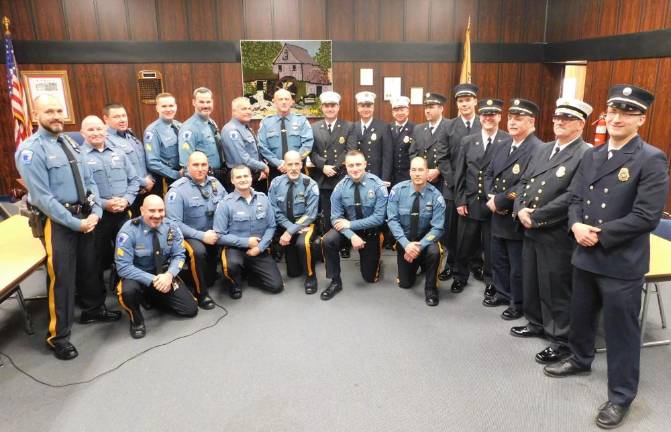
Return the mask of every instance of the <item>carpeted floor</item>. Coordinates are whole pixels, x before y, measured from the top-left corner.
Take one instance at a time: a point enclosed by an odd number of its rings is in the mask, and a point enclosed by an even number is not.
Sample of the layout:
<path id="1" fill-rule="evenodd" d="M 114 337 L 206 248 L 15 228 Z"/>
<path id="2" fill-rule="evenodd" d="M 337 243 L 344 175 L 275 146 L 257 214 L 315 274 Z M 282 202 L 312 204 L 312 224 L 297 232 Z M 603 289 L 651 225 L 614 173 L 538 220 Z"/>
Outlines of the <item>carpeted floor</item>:
<path id="1" fill-rule="evenodd" d="M 472 280 L 461 295 L 449 293 L 449 282 L 441 283 L 441 304 L 433 309 L 424 304 L 422 277 L 411 291 L 395 287 L 396 259 L 387 251 L 383 282 L 369 286 L 361 282 L 355 258 L 345 262 L 344 291 L 328 302 L 304 294 L 301 278 L 287 281 L 285 292 L 274 296 L 246 287 L 240 301 L 233 301 L 218 289 L 213 290 L 214 299 L 229 311 L 218 325 L 146 352 L 88 384 L 51 389 L 18 372 L 3 355 L 0 370 L 0 431 L 8 431 L 541 431 L 580 431 L 599 430 L 592 422 L 598 406 L 606 400 L 606 355 L 598 354 L 591 376 L 557 380 L 545 377 L 532 356 L 545 347 L 543 339 L 522 340 L 509 336 L 509 326 L 524 324 L 524 319 L 510 323 L 499 318 L 502 309 L 481 307 L 482 284 Z M 115 367 L 143 351 L 213 324 L 226 313 L 223 309 L 200 311 L 196 319 L 184 320 L 152 311 L 146 313 L 148 334 L 143 340 L 132 340 L 128 334 L 128 319 L 112 324 L 74 325 L 72 340 L 81 355 L 71 362 L 56 361 L 43 345 L 48 313 L 44 299 L 29 302 L 37 334 L 29 338 L 23 331 L 21 316 L 14 300 L 0 304 L 0 351 L 10 355 L 20 368 L 53 386 L 88 380 Z M 622 431 L 670 431 L 668 408 L 671 404 L 670 346 L 643 349 L 640 389 Z M 647 338 L 670 338 L 671 329 L 662 330 L 655 299 L 651 301 Z M 43 295 L 43 273 L 36 274 L 23 286 L 26 296 Z M 321 288 L 326 286 L 322 264 L 318 266 Z M 671 294 L 667 288 L 663 294 L 667 305 L 671 303 Z M 108 306 L 119 308 L 114 297 L 110 296 Z"/>

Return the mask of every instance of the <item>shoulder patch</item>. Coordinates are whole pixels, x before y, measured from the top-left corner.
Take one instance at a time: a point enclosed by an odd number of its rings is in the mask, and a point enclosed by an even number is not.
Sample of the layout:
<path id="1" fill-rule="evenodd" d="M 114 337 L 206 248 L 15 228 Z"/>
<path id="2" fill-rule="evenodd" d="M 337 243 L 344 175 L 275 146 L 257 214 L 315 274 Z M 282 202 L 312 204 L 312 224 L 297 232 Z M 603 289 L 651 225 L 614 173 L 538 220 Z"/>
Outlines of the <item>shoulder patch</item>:
<path id="1" fill-rule="evenodd" d="M 319 189 L 317 184 L 315 182 L 312 187 L 312 193 L 316 194 L 314 195 L 319 195 Z"/>
<path id="2" fill-rule="evenodd" d="M 396 193 L 396 188 L 392 188 L 392 189 L 388 196 L 390 202 L 391 201 L 395 201 Z"/>
<path id="3" fill-rule="evenodd" d="M 147 133 L 146 131 L 145 137 L 144 139 L 148 141 L 152 140 L 153 136 L 153 133 L 148 131 Z"/>
<path id="4" fill-rule="evenodd" d="M 121 232 L 117 237 L 117 245 L 120 246 L 121 246 L 127 241 L 129 237 L 130 236 L 126 233 Z"/>
<path id="5" fill-rule="evenodd" d="M 31 150 L 24 150 L 21 152 L 20 159 L 22 164 L 27 165 L 31 163 L 32 161 L 33 155 L 33 151 Z"/>
<path id="6" fill-rule="evenodd" d="M 145 146 L 146 150 L 150 152 L 152 151 L 152 147 L 150 143 L 147 143 Z"/>
<path id="7" fill-rule="evenodd" d="M 186 142 L 182 145 L 182 149 L 187 150 L 191 149 L 190 148 L 190 147 L 189 143 Z"/>
<path id="8" fill-rule="evenodd" d="M 171 202 L 175 200 L 177 195 L 175 191 L 170 191 L 167 197 L 167 201 L 169 201 Z"/>

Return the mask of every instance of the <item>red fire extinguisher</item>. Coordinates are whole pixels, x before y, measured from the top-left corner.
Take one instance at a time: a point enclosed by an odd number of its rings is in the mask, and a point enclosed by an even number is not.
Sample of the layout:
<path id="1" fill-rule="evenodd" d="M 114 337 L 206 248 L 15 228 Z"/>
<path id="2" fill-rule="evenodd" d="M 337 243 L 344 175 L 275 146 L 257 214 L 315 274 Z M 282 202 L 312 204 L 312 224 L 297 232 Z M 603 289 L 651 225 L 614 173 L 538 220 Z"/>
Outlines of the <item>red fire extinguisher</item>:
<path id="1" fill-rule="evenodd" d="M 591 126 L 597 125 L 596 126 L 594 137 L 594 144 L 593 142 L 594 148 L 604 144 L 607 140 L 608 136 L 605 117 L 605 113 L 601 113 L 599 117 Z"/>

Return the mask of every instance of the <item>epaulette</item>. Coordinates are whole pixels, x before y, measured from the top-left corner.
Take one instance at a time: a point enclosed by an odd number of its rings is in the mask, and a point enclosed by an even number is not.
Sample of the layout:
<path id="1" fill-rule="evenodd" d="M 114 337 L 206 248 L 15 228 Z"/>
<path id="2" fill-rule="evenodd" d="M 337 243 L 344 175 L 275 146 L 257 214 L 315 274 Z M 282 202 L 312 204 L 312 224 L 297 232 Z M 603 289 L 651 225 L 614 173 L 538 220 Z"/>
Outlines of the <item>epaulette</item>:
<path id="1" fill-rule="evenodd" d="M 131 224 L 136 226 L 140 225 L 141 221 L 141 217 L 139 215 L 138 217 L 131 219 Z"/>
<path id="2" fill-rule="evenodd" d="M 188 183 L 188 178 L 186 177 L 181 177 L 172 183 L 170 187 L 172 188 L 181 186 L 181 185 L 186 183 L 187 181 Z"/>

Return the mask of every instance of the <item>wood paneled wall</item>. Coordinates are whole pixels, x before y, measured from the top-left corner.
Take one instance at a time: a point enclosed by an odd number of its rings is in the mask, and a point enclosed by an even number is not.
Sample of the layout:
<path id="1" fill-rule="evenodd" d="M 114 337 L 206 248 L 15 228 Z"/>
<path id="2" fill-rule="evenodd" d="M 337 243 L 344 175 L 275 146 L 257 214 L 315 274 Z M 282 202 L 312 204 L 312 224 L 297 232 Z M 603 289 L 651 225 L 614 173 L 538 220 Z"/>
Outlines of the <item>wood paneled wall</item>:
<path id="1" fill-rule="evenodd" d="M 154 0 L 0 0 L 0 14 L 11 16 L 14 40 L 28 40 L 147 41 L 269 39 L 329 39 L 343 41 L 381 41 L 454 42 L 462 40 L 469 14 L 472 18 L 472 42 L 537 42 L 543 39 L 545 4 L 536 0 Z M 154 106 L 139 103 L 136 88 L 136 73 L 143 69 L 158 69 L 163 75 L 165 90 L 175 94 L 179 107 L 178 118 L 185 119 L 192 113 L 190 92 L 199 85 L 213 89 L 215 97 L 215 118 L 221 126 L 230 116 L 230 100 L 241 93 L 241 67 L 235 63 L 164 64 L 20 64 L 21 70 L 67 70 L 78 123 L 86 114 L 99 114 L 105 102 L 116 101 L 127 106 L 132 127 L 139 132 L 156 117 Z M 354 92 L 366 89 L 381 95 L 383 76 L 401 76 L 406 95 L 414 85 L 449 95 L 459 76 L 459 63 L 348 63 L 334 63 L 335 90 L 342 94 L 342 116 L 349 119 L 355 116 Z M 498 96 L 506 99 L 515 96 L 553 100 L 559 90 L 556 71 L 551 75 L 552 68 L 537 64 L 494 64 L 476 63 L 473 67 L 473 80 L 481 86 L 483 96 Z M 10 188 L 15 177 L 12 145 L 1 145 L 0 150 L 0 194 Z M 0 141 L 11 142 L 12 127 L 7 106 L 0 103 Z M 363 67 L 372 67 L 375 72 L 374 87 L 358 86 L 359 69 Z M 375 114 L 388 122 L 391 118 L 388 103 L 377 103 Z M 412 119 L 419 122 L 423 120 L 422 107 L 412 107 Z M 6 90 L 3 85 L 0 89 L 0 100 L 6 100 Z M 555 94 L 546 97 L 543 90 L 552 87 Z M 452 104 L 447 114 L 453 116 L 456 110 Z M 66 128 L 74 131 L 78 124 Z"/>
<path id="2" fill-rule="evenodd" d="M 549 0 L 547 31 L 547 42 L 552 42 L 583 39 L 671 28 L 671 0 Z"/>

